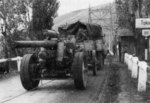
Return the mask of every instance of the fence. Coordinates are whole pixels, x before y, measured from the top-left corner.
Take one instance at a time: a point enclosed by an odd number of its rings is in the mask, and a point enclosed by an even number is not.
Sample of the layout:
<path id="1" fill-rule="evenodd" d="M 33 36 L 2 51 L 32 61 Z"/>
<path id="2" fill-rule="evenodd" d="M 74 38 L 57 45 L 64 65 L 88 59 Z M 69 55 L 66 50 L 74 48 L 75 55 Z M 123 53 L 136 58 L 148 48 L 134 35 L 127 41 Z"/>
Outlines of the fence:
<path id="1" fill-rule="evenodd" d="M 22 57 L 18 56 L 19 57 L 13 58 L 1 59 L 0 58 L 0 63 L 6 62 L 9 61 L 17 61 L 17 68 L 20 73 L 20 69 Z"/>
<path id="2" fill-rule="evenodd" d="M 138 57 L 135 57 L 129 54 L 125 53 L 124 61 L 125 63 L 128 67 L 128 69 L 131 73 L 131 77 L 137 79 L 138 83 L 138 84 L 137 88 L 139 92 L 146 91 L 147 85 L 145 84 L 150 83 L 148 78 L 150 74 L 149 74 L 148 70 L 149 72 L 150 68 L 146 62 L 144 61 L 139 61 Z"/>

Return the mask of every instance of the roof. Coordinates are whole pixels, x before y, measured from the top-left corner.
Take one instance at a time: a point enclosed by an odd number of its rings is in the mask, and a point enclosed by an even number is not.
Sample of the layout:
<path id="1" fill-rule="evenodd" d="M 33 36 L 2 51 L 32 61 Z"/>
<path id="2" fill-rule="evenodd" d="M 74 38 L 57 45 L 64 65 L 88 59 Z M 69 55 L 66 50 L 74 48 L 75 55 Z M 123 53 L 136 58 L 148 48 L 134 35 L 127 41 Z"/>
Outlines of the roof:
<path id="1" fill-rule="evenodd" d="M 79 29 L 81 28 L 87 30 L 87 34 L 89 38 L 95 39 L 100 38 L 103 36 L 102 31 L 102 27 L 100 25 L 88 23 L 84 23 L 79 21 L 76 22 L 71 24 L 64 25 L 58 28 L 58 29 L 60 33 L 61 35 L 61 33 L 70 34 L 76 35 Z"/>

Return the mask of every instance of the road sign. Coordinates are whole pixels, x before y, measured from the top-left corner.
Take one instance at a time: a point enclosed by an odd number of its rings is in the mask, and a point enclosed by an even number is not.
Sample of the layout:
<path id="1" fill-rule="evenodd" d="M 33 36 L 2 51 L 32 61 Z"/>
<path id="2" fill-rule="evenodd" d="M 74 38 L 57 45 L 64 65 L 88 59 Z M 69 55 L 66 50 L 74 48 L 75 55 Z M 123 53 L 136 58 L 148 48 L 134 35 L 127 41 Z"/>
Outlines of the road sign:
<path id="1" fill-rule="evenodd" d="M 140 19 L 136 19 L 136 28 L 150 28 L 150 18 L 138 18 Z"/>
<path id="2" fill-rule="evenodd" d="M 145 29 L 143 30 L 142 31 L 142 35 L 148 37 L 146 36 L 150 36 L 150 29 Z"/>

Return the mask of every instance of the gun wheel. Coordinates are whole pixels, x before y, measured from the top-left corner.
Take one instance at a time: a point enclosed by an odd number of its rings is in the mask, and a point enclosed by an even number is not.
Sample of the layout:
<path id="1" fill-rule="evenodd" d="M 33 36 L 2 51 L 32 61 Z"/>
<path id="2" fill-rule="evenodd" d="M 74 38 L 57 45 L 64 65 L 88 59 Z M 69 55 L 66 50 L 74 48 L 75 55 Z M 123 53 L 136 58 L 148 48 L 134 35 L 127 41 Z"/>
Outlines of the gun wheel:
<path id="1" fill-rule="evenodd" d="M 31 54 L 28 54 L 24 56 L 21 63 L 20 77 L 22 85 L 26 90 L 30 90 L 36 88 L 38 86 L 39 82 L 39 80 L 35 80 L 34 77 L 36 77 L 37 73 L 36 75 L 35 69 L 36 67 L 37 57 L 35 55 Z"/>
<path id="2" fill-rule="evenodd" d="M 104 67 L 104 59 L 103 54 L 100 54 L 100 68 L 103 69 Z"/>
<path id="3" fill-rule="evenodd" d="M 103 53 L 101 51 L 97 51 L 97 55 L 96 53 L 97 57 L 98 65 L 97 70 L 102 70 L 104 67 L 104 60 Z"/>
<path id="4" fill-rule="evenodd" d="M 97 74 L 97 64 L 96 55 L 95 51 L 92 51 L 93 64 L 93 69 L 92 67 L 93 75 L 94 76 L 98 75 Z"/>
<path id="5" fill-rule="evenodd" d="M 79 89 L 85 89 L 87 85 L 88 77 L 88 73 L 87 62 L 85 57 L 83 53 L 84 52 L 77 52 L 75 55 L 74 62 L 72 66 L 73 73 L 74 83 L 76 88 Z"/>

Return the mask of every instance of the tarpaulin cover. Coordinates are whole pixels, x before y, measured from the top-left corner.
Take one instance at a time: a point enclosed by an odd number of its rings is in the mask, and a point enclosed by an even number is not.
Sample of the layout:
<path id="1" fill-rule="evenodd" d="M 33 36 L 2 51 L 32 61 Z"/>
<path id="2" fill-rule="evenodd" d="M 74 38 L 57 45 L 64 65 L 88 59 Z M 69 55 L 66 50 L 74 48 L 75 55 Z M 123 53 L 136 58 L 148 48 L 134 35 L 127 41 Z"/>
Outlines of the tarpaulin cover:
<path id="1" fill-rule="evenodd" d="M 77 22 L 70 24 L 64 25 L 58 28 L 58 29 L 61 35 L 62 34 L 70 35 L 68 34 L 77 35 L 78 30 L 81 28 L 86 30 L 87 31 L 87 35 L 90 39 L 94 39 L 95 40 L 101 38 L 103 36 L 102 31 L 102 29 L 100 25 L 93 24 L 80 22 L 81 21 L 77 21 Z"/>

